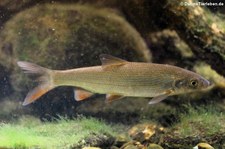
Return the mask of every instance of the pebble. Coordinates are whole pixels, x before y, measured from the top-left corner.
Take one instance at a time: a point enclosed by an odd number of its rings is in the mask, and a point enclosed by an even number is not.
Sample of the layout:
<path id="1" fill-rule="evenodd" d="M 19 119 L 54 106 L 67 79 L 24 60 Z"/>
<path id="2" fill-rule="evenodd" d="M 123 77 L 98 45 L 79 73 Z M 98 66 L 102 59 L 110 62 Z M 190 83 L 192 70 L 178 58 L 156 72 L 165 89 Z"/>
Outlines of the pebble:
<path id="1" fill-rule="evenodd" d="M 192 148 L 194 149 L 214 149 L 212 146 L 207 143 L 199 143 L 194 147 Z"/>
<path id="2" fill-rule="evenodd" d="M 83 147 L 85 148 L 81 148 L 84 149 L 102 149 L 98 147 Z"/>
<path id="3" fill-rule="evenodd" d="M 150 145 L 146 148 L 149 149 L 163 149 L 161 146 L 153 143 L 152 144 L 148 144 Z"/>
<path id="4" fill-rule="evenodd" d="M 154 135 L 164 131 L 164 128 L 157 125 L 157 124 L 146 123 L 144 124 L 138 124 L 132 127 L 129 131 L 130 132 L 128 132 L 130 136 L 133 140 L 138 140 L 136 141 L 142 142 L 146 140 L 148 140 Z"/>

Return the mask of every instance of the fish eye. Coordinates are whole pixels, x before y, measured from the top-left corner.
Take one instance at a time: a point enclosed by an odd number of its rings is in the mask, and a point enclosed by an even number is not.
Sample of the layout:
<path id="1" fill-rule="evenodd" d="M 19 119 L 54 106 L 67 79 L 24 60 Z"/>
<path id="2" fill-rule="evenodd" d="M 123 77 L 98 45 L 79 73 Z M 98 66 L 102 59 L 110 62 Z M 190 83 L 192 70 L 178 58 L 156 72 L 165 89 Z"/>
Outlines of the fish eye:
<path id="1" fill-rule="evenodd" d="M 198 81 L 196 80 L 191 80 L 190 82 L 190 86 L 194 88 L 198 86 Z"/>

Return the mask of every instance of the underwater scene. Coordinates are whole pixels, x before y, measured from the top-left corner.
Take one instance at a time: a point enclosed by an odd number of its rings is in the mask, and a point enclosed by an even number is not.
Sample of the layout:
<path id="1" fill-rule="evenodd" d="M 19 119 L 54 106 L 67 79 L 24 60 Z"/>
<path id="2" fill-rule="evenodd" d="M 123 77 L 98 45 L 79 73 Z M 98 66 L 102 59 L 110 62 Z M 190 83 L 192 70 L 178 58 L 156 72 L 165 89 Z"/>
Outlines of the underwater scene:
<path id="1" fill-rule="evenodd" d="M 104 0 L 0 0 L 0 149 L 225 149 L 225 1 L 221 0 Z"/>

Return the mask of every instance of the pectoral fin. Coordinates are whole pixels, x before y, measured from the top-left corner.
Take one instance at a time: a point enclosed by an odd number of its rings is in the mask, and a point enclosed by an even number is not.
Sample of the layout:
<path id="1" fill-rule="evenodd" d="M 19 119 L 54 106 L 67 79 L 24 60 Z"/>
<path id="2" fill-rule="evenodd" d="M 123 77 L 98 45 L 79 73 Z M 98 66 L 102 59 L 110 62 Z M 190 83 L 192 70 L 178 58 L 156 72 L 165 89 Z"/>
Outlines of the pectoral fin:
<path id="1" fill-rule="evenodd" d="M 167 91 L 163 94 L 155 97 L 150 100 L 149 103 L 150 104 L 155 104 L 160 102 L 168 97 L 172 92 L 172 90 L 169 90 Z"/>
<path id="2" fill-rule="evenodd" d="M 110 103 L 116 100 L 118 100 L 124 97 L 124 96 L 112 94 L 107 94 L 106 97 L 106 103 Z"/>
<path id="3" fill-rule="evenodd" d="M 157 96 L 151 99 L 151 101 L 149 101 L 149 104 L 155 104 L 160 102 L 168 97 L 169 96 L 165 94 L 163 95 Z"/>
<path id="4" fill-rule="evenodd" d="M 74 97 L 76 101 L 79 101 L 84 100 L 92 96 L 93 94 L 94 93 L 85 90 L 79 89 L 75 89 L 74 92 Z"/>

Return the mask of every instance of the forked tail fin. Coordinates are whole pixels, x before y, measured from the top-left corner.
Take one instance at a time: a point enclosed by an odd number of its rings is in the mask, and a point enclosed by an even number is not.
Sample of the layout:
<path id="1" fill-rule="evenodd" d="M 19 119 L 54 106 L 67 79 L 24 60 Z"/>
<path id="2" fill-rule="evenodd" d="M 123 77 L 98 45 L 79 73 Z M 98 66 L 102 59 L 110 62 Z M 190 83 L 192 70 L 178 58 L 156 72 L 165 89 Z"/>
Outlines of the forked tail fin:
<path id="1" fill-rule="evenodd" d="M 39 83 L 40 81 L 39 85 L 28 93 L 23 103 L 24 106 L 29 104 L 33 102 L 43 95 L 43 94 L 47 93 L 47 92 L 55 87 L 54 83 L 53 85 L 53 80 L 52 75 L 53 71 L 49 69 L 39 66 L 35 64 L 23 61 L 18 61 L 17 63 L 20 68 L 25 72 L 23 73 L 32 74 L 36 74 L 40 76 L 37 80 Z"/>

